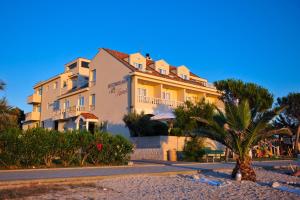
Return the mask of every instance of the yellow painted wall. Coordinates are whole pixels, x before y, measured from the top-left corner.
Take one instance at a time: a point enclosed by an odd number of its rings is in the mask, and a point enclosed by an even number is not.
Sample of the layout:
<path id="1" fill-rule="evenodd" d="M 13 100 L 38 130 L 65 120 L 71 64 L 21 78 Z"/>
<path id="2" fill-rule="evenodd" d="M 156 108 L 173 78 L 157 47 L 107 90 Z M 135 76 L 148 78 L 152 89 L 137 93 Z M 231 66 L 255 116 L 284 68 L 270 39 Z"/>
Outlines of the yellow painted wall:
<path id="1" fill-rule="evenodd" d="M 139 53 L 133 53 L 135 54 L 130 54 L 129 57 L 129 63 L 134 66 L 134 63 L 139 63 L 143 65 L 143 69 L 147 68 L 146 67 L 146 58 L 142 55 Z"/>
<path id="2" fill-rule="evenodd" d="M 155 62 L 155 70 L 158 71 L 160 70 L 158 69 L 162 69 L 166 70 L 166 74 L 169 74 L 169 64 L 165 61 L 162 59 Z"/>
<path id="3" fill-rule="evenodd" d="M 178 101 L 178 94 L 177 90 L 174 89 L 169 87 L 163 86 L 162 91 L 163 92 L 167 92 L 171 94 L 171 96 L 170 100 L 174 100 Z"/>
<path id="4" fill-rule="evenodd" d="M 187 75 L 188 79 L 190 78 L 190 72 L 188 68 L 186 66 L 182 65 L 178 67 L 177 68 L 177 75 L 180 76 L 181 74 L 186 75 Z"/>

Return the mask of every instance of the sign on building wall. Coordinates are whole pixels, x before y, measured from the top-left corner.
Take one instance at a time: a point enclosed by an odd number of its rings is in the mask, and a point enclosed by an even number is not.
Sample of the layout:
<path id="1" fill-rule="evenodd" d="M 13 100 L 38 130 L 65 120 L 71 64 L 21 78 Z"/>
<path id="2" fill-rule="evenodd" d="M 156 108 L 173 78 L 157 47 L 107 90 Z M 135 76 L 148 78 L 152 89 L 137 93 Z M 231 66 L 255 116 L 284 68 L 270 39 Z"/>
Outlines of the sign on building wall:
<path id="1" fill-rule="evenodd" d="M 126 80 L 122 80 L 108 84 L 108 88 L 109 94 L 117 96 L 120 96 L 126 94 L 128 91 L 128 81 Z"/>

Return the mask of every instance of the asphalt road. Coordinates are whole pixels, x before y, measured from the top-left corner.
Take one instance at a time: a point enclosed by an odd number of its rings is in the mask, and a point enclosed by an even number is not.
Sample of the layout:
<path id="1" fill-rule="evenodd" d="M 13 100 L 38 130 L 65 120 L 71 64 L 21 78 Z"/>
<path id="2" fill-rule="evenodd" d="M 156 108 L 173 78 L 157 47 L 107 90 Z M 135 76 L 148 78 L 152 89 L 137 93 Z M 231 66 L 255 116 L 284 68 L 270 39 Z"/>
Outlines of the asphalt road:
<path id="1" fill-rule="evenodd" d="M 39 169 L 12 170 L 0 170 L 0 182 L 13 181 L 31 180 L 46 179 L 65 179 L 69 178 L 90 177 L 126 175 L 140 174 L 159 173 L 175 172 L 194 171 L 202 170 L 221 169 L 231 169 L 234 167 L 234 163 L 176 163 L 162 162 L 145 161 L 141 162 L 137 162 L 132 166 L 105 167 L 94 167 L 72 168 Z M 294 161 L 268 161 L 266 162 L 254 162 L 253 165 L 259 167 L 286 166 L 290 164 L 294 165 L 297 163 Z"/>

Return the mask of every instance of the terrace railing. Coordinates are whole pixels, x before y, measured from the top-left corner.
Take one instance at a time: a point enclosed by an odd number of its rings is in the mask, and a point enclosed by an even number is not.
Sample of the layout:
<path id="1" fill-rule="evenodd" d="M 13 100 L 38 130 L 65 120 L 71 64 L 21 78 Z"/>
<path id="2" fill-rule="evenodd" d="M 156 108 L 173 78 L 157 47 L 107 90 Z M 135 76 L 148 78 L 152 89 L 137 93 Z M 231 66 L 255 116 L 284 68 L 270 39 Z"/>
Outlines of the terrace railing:
<path id="1" fill-rule="evenodd" d="M 139 96 L 138 95 L 137 100 L 140 103 L 144 103 L 156 105 L 165 105 L 169 106 L 173 108 L 175 108 L 179 106 L 184 105 L 184 102 L 179 101 L 175 100 L 162 99 L 160 98 L 145 96 Z"/>

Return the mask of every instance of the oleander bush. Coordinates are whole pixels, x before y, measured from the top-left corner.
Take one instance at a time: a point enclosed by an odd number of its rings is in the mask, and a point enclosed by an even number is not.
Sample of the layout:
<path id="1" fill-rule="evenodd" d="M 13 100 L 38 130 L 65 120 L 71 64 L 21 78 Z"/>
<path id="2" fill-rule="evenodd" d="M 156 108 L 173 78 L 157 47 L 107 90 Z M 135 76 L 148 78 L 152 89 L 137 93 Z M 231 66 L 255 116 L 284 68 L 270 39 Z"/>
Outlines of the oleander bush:
<path id="1" fill-rule="evenodd" d="M 93 164 L 94 165 L 115 165 L 126 164 L 130 158 L 130 154 L 133 150 L 133 145 L 125 138 L 119 135 L 115 135 L 105 132 L 97 132 L 93 134 L 87 131 L 73 131 L 61 132 L 37 128 L 24 131 L 14 128 L 12 129 L 8 129 L 0 133 L 0 167 L 3 168 L 52 167 L 55 163 L 59 163 L 64 166 L 81 166 Z"/>
<path id="2" fill-rule="evenodd" d="M 89 156 L 90 162 L 94 164 L 98 164 L 102 163 L 108 165 L 112 164 L 122 165 L 120 164 L 125 164 L 129 161 L 130 157 L 130 153 L 134 152 L 133 151 L 133 146 L 131 142 L 130 142 L 125 138 L 119 135 L 114 136 L 108 133 L 103 132 L 105 133 L 95 133 L 95 137 L 96 139 L 97 145 L 92 147 L 91 155 Z"/>

